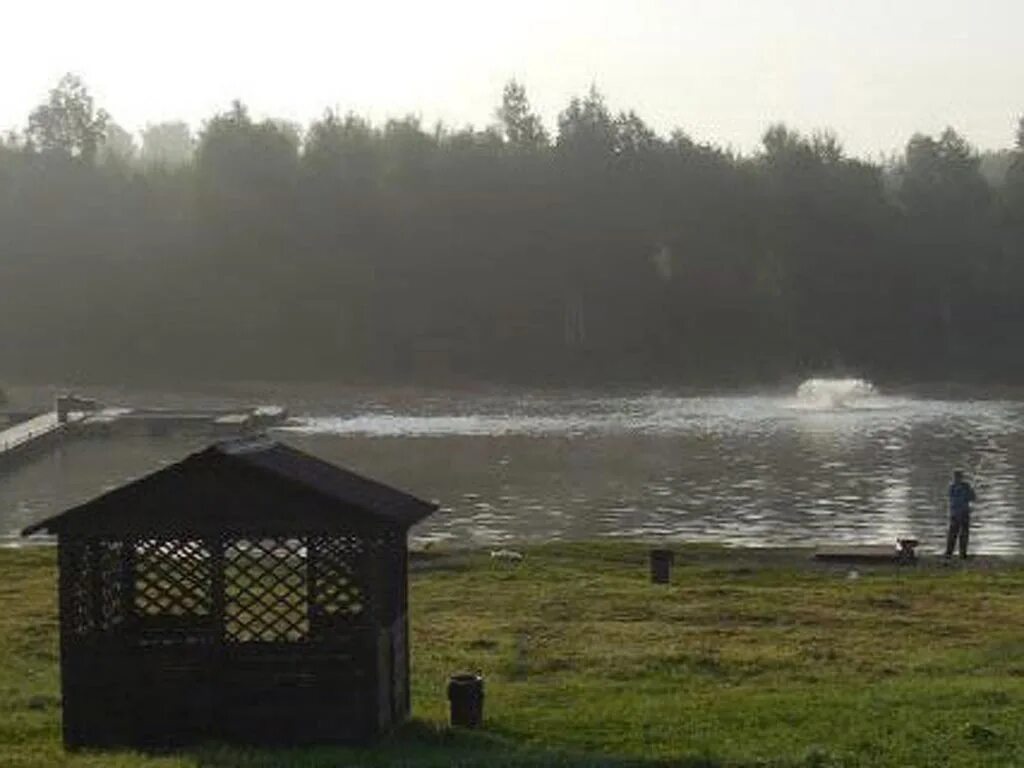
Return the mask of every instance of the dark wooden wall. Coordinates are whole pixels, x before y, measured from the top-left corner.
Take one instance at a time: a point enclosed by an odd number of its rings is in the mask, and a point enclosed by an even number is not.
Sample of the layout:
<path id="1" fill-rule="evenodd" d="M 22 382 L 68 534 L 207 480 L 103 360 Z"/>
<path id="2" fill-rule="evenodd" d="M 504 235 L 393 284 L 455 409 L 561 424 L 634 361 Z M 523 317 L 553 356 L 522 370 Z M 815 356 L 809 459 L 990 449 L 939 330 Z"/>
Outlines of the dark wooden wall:
<path id="1" fill-rule="evenodd" d="M 135 538 L 129 540 L 61 538 L 59 548 L 62 675 L 65 743 L 70 746 L 171 745 L 213 739 L 250 743 L 293 744 L 366 740 L 409 715 L 405 535 L 389 531 L 368 537 L 351 533 L 262 534 L 208 536 L 201 539 Z"/>

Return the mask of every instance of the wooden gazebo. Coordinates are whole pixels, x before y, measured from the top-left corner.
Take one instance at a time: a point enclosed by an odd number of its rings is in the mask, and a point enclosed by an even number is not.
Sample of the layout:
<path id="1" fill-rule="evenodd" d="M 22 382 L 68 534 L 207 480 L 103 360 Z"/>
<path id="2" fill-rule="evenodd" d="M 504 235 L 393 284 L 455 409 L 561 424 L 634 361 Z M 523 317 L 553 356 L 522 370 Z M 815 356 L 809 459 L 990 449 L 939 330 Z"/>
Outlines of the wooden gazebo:
<path id="1" fill-rule="evenodd" d="M 410 709 L 406 537 L 409 527 L 432 513 L 436 506 L 275 442 L 251 441 L 217 444 L 168 467 L 26 529 L 25 536 L 43 530 L 58 536 L 60 629 L 64 743 L 68 746 L 171 745 L 205 740 L 286 744 L 362 741 L 405 719 Z"/>

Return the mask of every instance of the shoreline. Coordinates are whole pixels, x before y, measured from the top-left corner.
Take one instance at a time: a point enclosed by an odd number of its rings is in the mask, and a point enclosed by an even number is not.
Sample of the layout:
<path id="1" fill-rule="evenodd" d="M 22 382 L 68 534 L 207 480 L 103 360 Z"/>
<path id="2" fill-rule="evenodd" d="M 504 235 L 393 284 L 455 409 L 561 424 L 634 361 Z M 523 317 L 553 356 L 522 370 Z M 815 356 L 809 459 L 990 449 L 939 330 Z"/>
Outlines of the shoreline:
<path id="1" fill-rule="evenodd" d="M 410 567 L 428 570 L 430 562 L 465 561 L 486 557 L 501 560 L 500 552 L 511 551 L 527 557 L 533 552 L 550 555 L 571 556 L 577 551 L 596 549 L 618 550 L 643 559 L 651 549 L 670 549 L 676 556 L 676 566 L 728 566 L 734 568 L 758 568 L 766 570 L 807 570 L 811 571 L 834 570 L 907 571 L 936 569 L 947 570 L 991 570 L 1024 567 L 1024 554 L 970 554 L 965 562 L 955 556 L 947 561 L 941 552 L 920 552 L 915 562 L 879 561 L 832 561 L 815 559 L 815 554 L 824 546 L 757 546 L 733 545 L 704 541 L 650 541 L 609 537 L 577 541 L 527 542 L 518 544 L 510 542 L 488 545 L 409 547 Z M 848 544 L 853 551 L 862 546 L 874 548 L 878 545 Z"/>
<path id="2" fill-rule="evenodd" d="M 849 562 L 818 560 L 814 557 L 819 550 L 840 547 L 876 549 L 886 545 L 868 542 L 843 542 L 837 545 L 830 544 L 798 546 L 780 544 L 760 546 L 733 544 L 704 540 L 681 540 L 677 541 L 630 539 L 610 536 L 589 539 L 541 541 L 537 540 L 507 541 L 459 545 L 450 543 L 438 544 L 429 541 L 422 545 L 410 540 L 408 552 L 410 564 L 483 557 L 505 552 L 570 552 L 582 548 L 614 548 L 644 554 L 653 549 L 666 549 L 684 557 L 687 563 L 699 565 L 729 563 L 764 567 L 797 569 L 804 568 L 813 569 L 850 567 L 911 569 L 915 568 L 950 567 L 976 569 L 1024 567 L 1024 553 L 1000 554 L 982 552 L 971 553 L 965 562 L 955 556 L 948 561 L 940 551 L 919 550 L 916 560 L 911 563 L 877 561 Z M 0 539 L 0 552 L 41 551 L 56 550 L 57 537 L 38 535 L 26 538 Z"/>

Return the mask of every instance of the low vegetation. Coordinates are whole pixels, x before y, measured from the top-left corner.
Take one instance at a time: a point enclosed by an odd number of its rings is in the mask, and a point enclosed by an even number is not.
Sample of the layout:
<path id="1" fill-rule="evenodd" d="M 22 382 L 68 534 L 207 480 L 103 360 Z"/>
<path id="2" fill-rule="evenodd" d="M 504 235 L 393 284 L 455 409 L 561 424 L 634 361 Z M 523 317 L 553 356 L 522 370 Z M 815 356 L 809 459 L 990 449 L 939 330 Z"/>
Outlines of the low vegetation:
<path id="1" fill-rule="evenodd" d="M 530 548 L 518 564 L 482 554 L 429 553 L 413 559 L 412 594 L 414 721 L 370 750 L 327 748 L 261 753 L 210 744 L 181 754 L 149 755 L 127 752 L 65 754 L 60 745 L 54 552 L 42 549 L 0 552 L 0 750 L 9 766 L 308 766 L 369 765 L 910 766 L 1010 765 L 1024 763 L 1024 600 L 1024 568 L 1012 563 L 971 562 L 967 568 L 816 568 L 802 553 L 731 551 L 700 547 L 681 547 L 671 586 L 649 584 L 643 547 L 623 544 L 580 544 Z M 480 669 L 487 681 L 486 727 L 477 733 L 447 729 L 444 685 L 450 672 Z"/>

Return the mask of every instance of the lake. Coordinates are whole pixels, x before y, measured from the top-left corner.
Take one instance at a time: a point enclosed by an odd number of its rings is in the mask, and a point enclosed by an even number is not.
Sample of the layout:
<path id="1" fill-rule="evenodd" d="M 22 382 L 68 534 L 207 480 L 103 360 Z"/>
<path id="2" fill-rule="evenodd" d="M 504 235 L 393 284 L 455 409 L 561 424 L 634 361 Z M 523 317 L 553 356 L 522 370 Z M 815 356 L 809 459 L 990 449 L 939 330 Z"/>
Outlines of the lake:
<path id="1" fill-rule="evenodd" d="M 519 542 L 613 537 L 666 541 L 699 540 L 748 545 L 810 545 L 826 542 L 890 543 L 899 535 L 916 535 L 931 552 L 941 547 L 946 519 L 945 492 L 951 469 L 962 466 L 976 483 L 978 495 L 971 549 L 994 554 L 1020 553 L 1024 544 L 1024 517 L 1021 513 L 1021 468 L 1024 457 L 1024 402 L 1009 400 L 957 400 L 888 395 L 858 380 L 808 381 L 793 393 L 694 397 L 662 392 L 621 394 L 509 392 L 483 394 L 272 387 L 210 397 L 91 392 L 111 403 L 137 402 L 152 405 L 225 405 L 258 400 L 286 405 L 295 418 L 275 435 L 302 449 L 440 503 L 442 510 L 412 532 L 416 543 L 497 546 Z M 23 526 L 178 459 L 208 442 L 198 436 L 73 439 L 49 454 L 0 475 L 0 535 L 11 545 Z"/>

